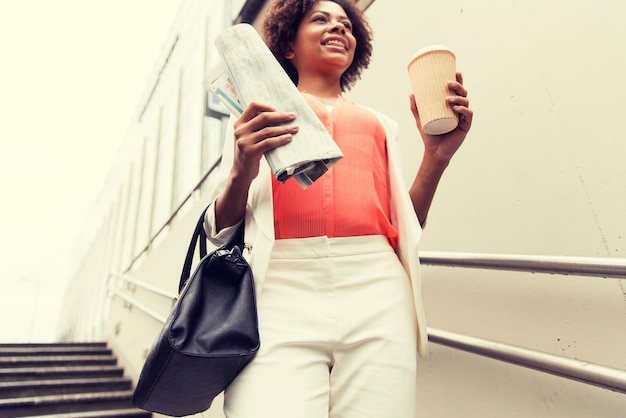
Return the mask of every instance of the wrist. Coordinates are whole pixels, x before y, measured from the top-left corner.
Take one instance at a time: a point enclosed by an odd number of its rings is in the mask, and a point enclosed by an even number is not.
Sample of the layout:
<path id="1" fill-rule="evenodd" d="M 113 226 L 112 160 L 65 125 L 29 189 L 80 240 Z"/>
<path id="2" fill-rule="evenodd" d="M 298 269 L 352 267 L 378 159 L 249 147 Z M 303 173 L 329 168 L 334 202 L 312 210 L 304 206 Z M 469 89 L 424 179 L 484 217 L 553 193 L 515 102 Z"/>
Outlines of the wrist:
<path id="1" fill-rule="evenodd" d="M 450 162 L 449 159 L 442 158 L 433 152 L 425 152 L 423 156 L 419 171 L 423 180 L 431 179 L 437 182 L 447 168 Z"/>
<path id="2" fill-rule="evenodd" d="M 233 167 L 230 173 L 229 180 L 230 186 L 235 188 L 239 190 L 244 189 L 248 189 L 254 179 L 257 175 L 251 175 L 248 173 L 237 170 Z"/>

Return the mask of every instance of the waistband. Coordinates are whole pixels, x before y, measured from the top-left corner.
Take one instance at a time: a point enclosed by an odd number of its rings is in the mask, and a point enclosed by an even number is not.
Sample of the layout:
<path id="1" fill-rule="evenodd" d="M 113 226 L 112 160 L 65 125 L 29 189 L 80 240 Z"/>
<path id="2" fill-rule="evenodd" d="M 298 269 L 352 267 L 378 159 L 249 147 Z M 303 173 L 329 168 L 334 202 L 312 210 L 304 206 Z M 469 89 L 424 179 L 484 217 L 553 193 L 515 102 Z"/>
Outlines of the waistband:
<path id="1" fill-rule="evenodd" d="M 365 235 L 367 236 L 344 237 L 330 238 L 326 236 L 291 239 L 280 239 L 275 241 L 272 253 L 272 258 L 281 259 L 317 258 L 341 256 L 359 255 L 386 252 L 394 252 L 386 236 L 382 235 Z"/>

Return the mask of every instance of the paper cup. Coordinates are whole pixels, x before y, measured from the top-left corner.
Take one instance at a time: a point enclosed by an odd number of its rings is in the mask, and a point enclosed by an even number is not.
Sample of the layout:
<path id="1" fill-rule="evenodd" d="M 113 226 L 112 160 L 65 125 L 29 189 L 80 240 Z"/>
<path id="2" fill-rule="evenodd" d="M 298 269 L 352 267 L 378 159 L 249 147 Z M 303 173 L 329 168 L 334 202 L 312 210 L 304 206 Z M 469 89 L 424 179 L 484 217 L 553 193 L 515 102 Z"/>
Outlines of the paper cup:
<path id="1" fill-rule="evenodd" d="M 419 113 L 423 131 L 428 134 L 435 135 L 440 135 L 454 130 L 458 124 L 458 117 L 453 111 L 450 105 L 445 101 L 445 97 L 451 95 L 446 82 L 456 79 L 456 62 L 454 53 L 449 49 L 443 46 L 436 45 L 424 48 L 415 53 L 409 61 L 408 70 L 412 88 Z"/>

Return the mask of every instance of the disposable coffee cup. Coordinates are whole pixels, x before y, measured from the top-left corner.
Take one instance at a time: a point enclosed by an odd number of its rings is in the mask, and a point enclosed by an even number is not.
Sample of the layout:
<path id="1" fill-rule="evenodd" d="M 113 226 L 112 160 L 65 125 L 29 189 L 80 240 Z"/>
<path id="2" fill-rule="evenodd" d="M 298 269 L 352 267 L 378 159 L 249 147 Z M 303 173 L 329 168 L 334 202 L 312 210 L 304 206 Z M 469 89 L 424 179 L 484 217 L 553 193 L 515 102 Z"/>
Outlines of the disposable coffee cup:
<path id="1" fill-rule="evenodd" d="M 417 51 L 410 59 L 408 65 L 408 72 L 417 107 L 422 125 L 422 129 L 426 134 L 439 135 L 447 133 L 455 129 L 458 124 L 458 116 L 453 112 L 452 107 L 444 100 L 450 94 L 447 84 L 448 80 L 456 80 L 456 60 L 455 55 L 449 48 L 439 45 L 433 45 Z"/>

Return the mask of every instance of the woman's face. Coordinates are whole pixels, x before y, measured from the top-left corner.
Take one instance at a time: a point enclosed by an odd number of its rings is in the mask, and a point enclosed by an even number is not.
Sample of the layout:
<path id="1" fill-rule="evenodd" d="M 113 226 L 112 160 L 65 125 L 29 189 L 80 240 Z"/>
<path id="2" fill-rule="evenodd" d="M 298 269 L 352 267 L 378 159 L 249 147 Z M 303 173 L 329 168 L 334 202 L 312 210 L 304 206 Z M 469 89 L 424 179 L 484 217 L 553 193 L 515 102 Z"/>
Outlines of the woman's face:
<path id="1" fill-rule="evenodd" d="M 332 72 L 341 75 L 352 64 L 357 43 L 352 33 L 352 25 L 343 8 L 333 1 L 322 0 L 315 3 L 303 18 L 298 28 L 296 38 L 291 47 L 291 51 L 285 56 L 292 62 L 300 77 L 306 72 Z"/>

